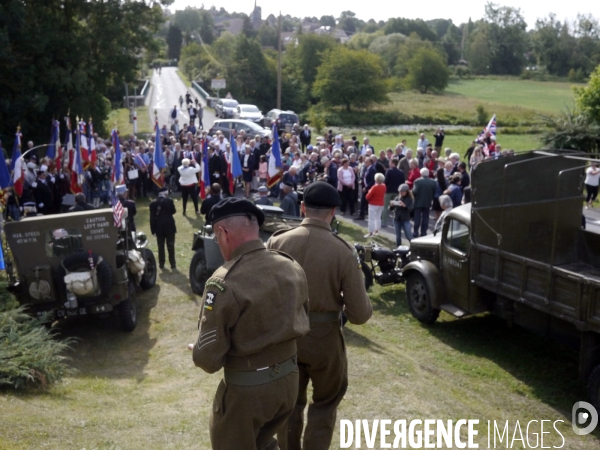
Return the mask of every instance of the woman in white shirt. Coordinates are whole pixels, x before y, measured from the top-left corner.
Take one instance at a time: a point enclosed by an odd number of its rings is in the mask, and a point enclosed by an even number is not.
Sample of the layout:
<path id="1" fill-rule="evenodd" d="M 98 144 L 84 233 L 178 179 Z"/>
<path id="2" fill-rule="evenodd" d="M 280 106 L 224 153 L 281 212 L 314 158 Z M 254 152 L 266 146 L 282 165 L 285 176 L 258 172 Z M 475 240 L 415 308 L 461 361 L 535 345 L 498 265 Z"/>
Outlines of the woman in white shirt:
<path id="1" fill-rule="evenodd" d="M 598 193 L 600 178 L 600 169 L 597 162 L 592 162 L 590 167 L 586 169 L 585 185 L 587 193 L 586 208 L 591 208 L 593 203 L 597 197 Z"/>
<path id="2" fill-rule="evenodd" d="M 346 157 L 342 159 L 342 164 L 337 173 L 338 181 L 338 191 L 340 192 L 341 204 L 340 210 L 343 216 L 346 214 L 346 206 L 348 205 L 350 210 L 350 214 L 354 216 L 354 200 L 355 178 L 356 177 L 354 169 L 349 166 L 349 161 Z"/>
<path id="3" fill-rule="evenodd" d="M 197 174 L 200 170 L 200 165 L 195 162 L 197 161 L 184 158 L 182 161 L 182 165 L 177 168 L 180 175 L 179 183 L 181 187 L 183 206 L 183 215 L 186 216 L 186 208 L 188 197 L 191 197 L 194 205 L 196 215 L 198 215 L 198 195 L 196 189 L 198 182 Z M 193 163 L 192 167 L 189 163 Z"/>

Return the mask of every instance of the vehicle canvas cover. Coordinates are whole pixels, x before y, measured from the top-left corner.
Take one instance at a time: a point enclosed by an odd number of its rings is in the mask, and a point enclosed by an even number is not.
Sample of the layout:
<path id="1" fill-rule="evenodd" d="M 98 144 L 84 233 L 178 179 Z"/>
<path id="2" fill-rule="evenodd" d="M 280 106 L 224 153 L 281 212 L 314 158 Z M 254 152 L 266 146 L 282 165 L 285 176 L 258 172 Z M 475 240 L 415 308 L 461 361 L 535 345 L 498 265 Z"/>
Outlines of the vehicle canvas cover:
<path id="1" fill-rule="evenodd" d="M 63 259 L 70 254 L 79 251 L 91 251 L 95 254 L 99 255 L 113 267 L 115 267 L 115 259 L 118 230 L 114 225 L 113 214 L 111 209 L 100 210 L 27 218 L 17 222 L 10 222 L 5 224 L 6 237 L 19 275 L 23 276 L 40 266 L 50 266 L 55 269 L 59 267 Z"/>

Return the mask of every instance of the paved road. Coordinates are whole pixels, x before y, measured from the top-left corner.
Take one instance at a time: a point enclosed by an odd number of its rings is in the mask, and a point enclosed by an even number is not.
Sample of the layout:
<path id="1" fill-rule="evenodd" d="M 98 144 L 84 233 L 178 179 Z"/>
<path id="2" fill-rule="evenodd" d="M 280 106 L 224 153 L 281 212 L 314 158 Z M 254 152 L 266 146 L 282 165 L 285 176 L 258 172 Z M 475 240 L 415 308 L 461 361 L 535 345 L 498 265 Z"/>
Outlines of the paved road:
<path id="1" fill-rule="evenodd" d="M 169 114 L 175 104 L 179 108 L 179 99 L 180 95 L 184 96 L 188 90 L 185 85 L 178 76 L 176 67 L 163 67 L 160 75 L 154 72 L 152 79 L 153 91 L 149 106 L 149 112 L 152 123 L 154 120 L 154 110 L 156 109 L 158 113 L 158 118 L 160 126 L 167 124 L 170 128 L 169 119 Z M 206 108 L 206 103 L 192 88 L 188 91 L 192 94 L 192 98 L 198 98 L 204 107 L 204 115 L 203 122 L 205 130 L 211 127 L 215 119 L 214 111 Z M 179 116 L 179 122 L 181 126 L 185 123 L 189 123 L 189 116 L 186 111 L 180 111 Z M 196 127 L 199 122 L 196 121 Z"/>

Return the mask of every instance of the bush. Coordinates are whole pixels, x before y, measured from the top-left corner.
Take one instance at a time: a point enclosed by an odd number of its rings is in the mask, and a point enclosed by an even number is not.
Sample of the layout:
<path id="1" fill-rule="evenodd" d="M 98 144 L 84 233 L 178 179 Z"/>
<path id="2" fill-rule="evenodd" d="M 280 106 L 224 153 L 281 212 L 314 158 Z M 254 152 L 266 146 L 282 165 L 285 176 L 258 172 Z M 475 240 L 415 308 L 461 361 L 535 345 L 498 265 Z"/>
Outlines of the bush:
<path id="1" fill-rule="evenodd" d="M 322 116 L 322 114 L 317 112 L 315 108 L 311 108 L 308 112 L 308 120 L 304 120 L 303 122 L 308 122 L 313 127 L 316 132 L 320 134 L 325 127 L 326 123 Z"/>
<path id="2" fill-rule="evenodd" d="M 0 285 L 0 342 L 0 387 L 9 387 L 19 389 L 29 386 L 46 387 L 61 380 L 64 376 L 71 373 L 72 369 L 67 366 L 66 359 L 62 354 L 74 341 L 73 339 L 55 340 L 52 332 L 44 326 L 43 321 L 27 315 L 7 291 L 5 285 Z"/>
<path id="3" fill-rule="evenodd" d="M 482 104 L 476 106 L 476 125 L 480 125 L 483 126 L 487 124 L 489 119 L 489 115 Z"/>

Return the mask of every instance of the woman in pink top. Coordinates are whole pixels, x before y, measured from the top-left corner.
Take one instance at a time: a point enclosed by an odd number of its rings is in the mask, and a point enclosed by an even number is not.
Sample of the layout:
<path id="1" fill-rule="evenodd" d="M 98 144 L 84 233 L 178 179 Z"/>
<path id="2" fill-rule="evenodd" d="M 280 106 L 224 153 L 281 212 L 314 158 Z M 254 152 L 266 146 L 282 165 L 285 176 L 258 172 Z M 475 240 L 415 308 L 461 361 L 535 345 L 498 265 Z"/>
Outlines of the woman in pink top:
<path id="1" fill-rule="evenodd" d="M 369 233 L 363 237 L 368 238 L 378 234 L 381 227 L 381 217 L 384 205 L 384 199 L 386 191 L 386 187 L 384 183 L 386 177 L 381 173 L 377 173 L 375 176 L 375 185 L 370 189 L 366 195 L 366 198 L 368 202 L 368 213 L 369 217 L 368 222 L 368 227 Z"/>

